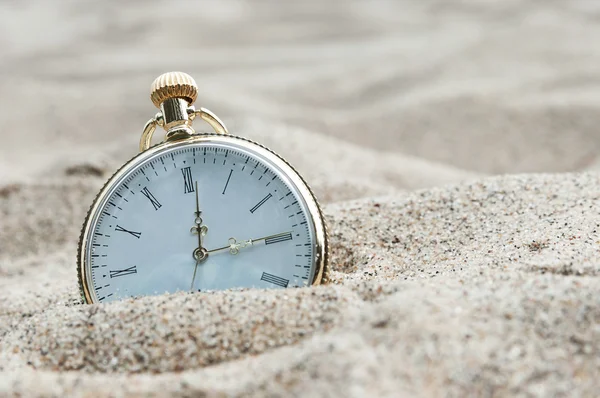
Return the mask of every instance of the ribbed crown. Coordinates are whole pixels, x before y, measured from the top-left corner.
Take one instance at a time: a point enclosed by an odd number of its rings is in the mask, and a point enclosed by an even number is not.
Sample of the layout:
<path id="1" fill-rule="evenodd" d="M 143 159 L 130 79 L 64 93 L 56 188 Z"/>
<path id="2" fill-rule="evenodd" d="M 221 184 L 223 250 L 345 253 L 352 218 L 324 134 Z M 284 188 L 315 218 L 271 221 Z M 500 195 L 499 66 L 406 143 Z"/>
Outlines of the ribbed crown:
<path id="1" fill-rule="evenodd" d="M 181 98 L 186 99 L 191 106 L 196 100 L 198 91 L 196 83 L 192 77 L 185 73 L 181 72 L 169 72 L 161 75 L 155 79 L 151 86 L 151 93 L 150 97 L 152 101 L 157 108 L 166 100 L 170 98 Z"/>

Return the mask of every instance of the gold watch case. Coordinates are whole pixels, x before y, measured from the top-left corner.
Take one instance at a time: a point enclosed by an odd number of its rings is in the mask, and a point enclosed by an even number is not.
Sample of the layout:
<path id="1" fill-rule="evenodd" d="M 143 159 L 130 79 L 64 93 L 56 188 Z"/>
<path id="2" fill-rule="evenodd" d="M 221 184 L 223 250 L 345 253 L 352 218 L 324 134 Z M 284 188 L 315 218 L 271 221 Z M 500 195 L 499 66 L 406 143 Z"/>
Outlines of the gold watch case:
<path id="1" fill-rule="evenodd" d="M 327 228 L 322 211 L 314 194 L 306 182 L 294 168 L 282 157 L 265 147 L 248 139 L 228 134 L 226 128 L 218 118 L 209 111 L 202 108 L 197 112 L 189 103 L 176 97 L 178 91 L 174 90 L 173 98 L 187 108 L 175 117 L 164 113 L 169 109 L 164 109 L 146 124 L 142 136 L 140 147 L 142 152 L 123 165 L 107 182 L 98 194 L 89 210 L 82 229 L 78 245 L 77 268 L 80 290 L 83 302 L 91 304 L 96 302 L 91 292 L 92 284 L 87 255 L 88 247 L 95 218 L 102 205 L 108 198 L 116 184 L 133 169 L 150 158 L 164 151 L 199 143 L 217 144 L 234 146 L 258 155 L 277 168 L 288 178 L 288 182 L 296 188 L 304 201 L 315 230 L 315 257 L 314 261 L 315 271 L 311 285 L 316 285 L 328 282 L 328 237 Z M 169 119 L 170 128 L 167 132 L 166 139 L 163 143 L 150 147 L 150 140 L 157 125 L 163 126 L 165 119 Z M 195 115 L 212 125 L 217 133 L 194 133 L 190 125 Z M 189 96 L 189 85 L 185 85 L 185 93 Z M 182 122 L 177 124 L 176 117 L 181 118 Z"/>

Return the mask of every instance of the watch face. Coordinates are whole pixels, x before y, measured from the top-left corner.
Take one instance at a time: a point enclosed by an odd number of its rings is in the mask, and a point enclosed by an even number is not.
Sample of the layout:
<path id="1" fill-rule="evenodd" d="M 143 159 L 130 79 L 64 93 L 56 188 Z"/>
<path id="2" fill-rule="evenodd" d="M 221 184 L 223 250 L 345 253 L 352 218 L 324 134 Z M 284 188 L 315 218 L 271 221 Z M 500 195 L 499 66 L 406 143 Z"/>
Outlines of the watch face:
<path id="1" fill-rule="evenodd" d="M 163 150 L 154 150 L 135 159 L 109 183 L 89 217 L 82 248 L 84 259 L 85 288 L 92 302 L 105 302 L 131 297 L 181 291 L 200 291 L 236 288 L 285 288 L 311 285 L 317 271 L 319 259 L 314 221 L 305 194 L 289 176 L 296 173 L 281 160 L 259 146 L 231 138 L 226 141 L 215 139 L 197 140 L 190 143 L 166 146 Z"/>

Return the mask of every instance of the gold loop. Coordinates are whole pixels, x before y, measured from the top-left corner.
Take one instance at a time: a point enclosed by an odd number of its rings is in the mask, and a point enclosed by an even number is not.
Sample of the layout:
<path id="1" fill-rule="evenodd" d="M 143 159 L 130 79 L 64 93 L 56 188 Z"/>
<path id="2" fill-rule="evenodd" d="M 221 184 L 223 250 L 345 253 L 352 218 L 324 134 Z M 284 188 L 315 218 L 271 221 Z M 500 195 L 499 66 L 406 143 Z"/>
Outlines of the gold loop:
<path id="1" fill-rule="evenodd" d="M 157 119 L 153 118 L 147 122 L 145 126 L 141 137 L 139 146 L 140 152 L 144 152 L 146 150 L 150 148 L 153 134 L 155 132 L 157 124 Z"/>
<path id="2" fill-rule="evenodd" d="M 209 110 L 205 108 L 201 108 L 193 112 L 193 118 L 199 117 L 206 122 L 211 125 L 215 132 L 219 134 L 228 134 L 228 130 L 222 121 L 213 113 Z"/>
<path id="3" fill-rule="evenodd" d="M 213 128 L 216 133 L 225 135 L 228 134 L 228 130 L 222 121 L 213 113 L 207 109 L 201 108 L 198 110 L 194 110 L 192 106 L 188 110 L 190 119 L 192 120 L 198 117 L 208 123 Z M 155 117 L 149 120 L 144 127 L 139 146 L 140 152 L 143 152 L 151 147 L 152 138 L 157 126 L 162 125 L 162 116 L 159 112 Z"/>

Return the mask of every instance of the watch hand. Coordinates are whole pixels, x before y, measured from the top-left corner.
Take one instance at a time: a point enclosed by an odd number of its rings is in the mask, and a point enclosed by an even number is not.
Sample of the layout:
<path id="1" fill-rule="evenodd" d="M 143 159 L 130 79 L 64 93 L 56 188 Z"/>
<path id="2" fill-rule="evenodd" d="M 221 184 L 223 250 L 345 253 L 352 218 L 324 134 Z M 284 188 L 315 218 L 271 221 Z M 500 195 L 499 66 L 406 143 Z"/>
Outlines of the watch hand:
<path id="1" fill-rule="evenodd" d="M 194 221 L 196 225 L 191 228 L 191 232 L 198 235 L 198 246 L 193 252 L 193 256 L 196 260 L 192 281 L 190 287 L 190 291 L 194 291 L 194 284 L 197 272 L 198 266 L 201 262 L 205 261 L 208 256 L 208 252 L 203 246 L 203 236 L 208 232 L 208 226 L 202 225 L 203 221 L 201 217 L 202 212 L 201 212 L 199 204 L 199 199 L 198 184 L 196 180 L 195 184 L 196 204 L 195 219 Z"/>
<path id="2" fill-rule="evenodd" d="M 196 216 L 195 221 L 196 227 L 193 228 L 196 232 L 198 236 L 198 248 L 201 249 L 203 248 L 202 243 L 202 239 L 204 234 L 206 234 L 207 230 L 206 226 L 202 226 L 203 221 L 201 217 L 202 213 L 200 209 L 199 202 L 198 181 L 195 181 L 196 208 L 195 215 Z"/>
<path id="3" fill-rule="evenodd" d="M 291 240 L 291 232 L 286 232 L 262 237 L 254 239 L 250 239 L 243 241 L 239 242 L 233 237 L 229 239 L 229 245 L 207 251 L 207 253 L 212 253 L 228 249 L 232 255 L 237 255 L 240 249 L 253 245 L 257 242 L 270 239 L 274 239 L 288 237 L 288 235 Z"/>
<path id="4" fill-rule="evenodd" d="M 194 213 L 196 217 L 194 221 L 196 225 L 189 230 L 194 234 L 198 234 L 198 246 L 193 252 L 193 256 L 196 260 L 200 261 L 204 261 L 208 255 L 207 250 L 203 246 L 203 237 L 208 233 L 208 226 L 202 225 L 203 221 L 201 217 L 202 212 L 200 211 L 199 201 L 198 184 L 196 180 L 195 184 L 196 202 L 196 210 Z"/>
<path id="5" fill-rule="evenodd" d="M 193 292 L 194 290 L 194 284 L 197 271 L 200 260 L 197 260 L 195 265 L 194 270 L 192 281 L 190 287 L 190 291 Z"/>

